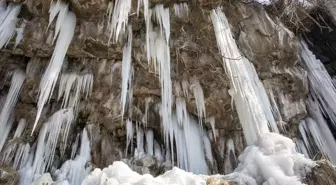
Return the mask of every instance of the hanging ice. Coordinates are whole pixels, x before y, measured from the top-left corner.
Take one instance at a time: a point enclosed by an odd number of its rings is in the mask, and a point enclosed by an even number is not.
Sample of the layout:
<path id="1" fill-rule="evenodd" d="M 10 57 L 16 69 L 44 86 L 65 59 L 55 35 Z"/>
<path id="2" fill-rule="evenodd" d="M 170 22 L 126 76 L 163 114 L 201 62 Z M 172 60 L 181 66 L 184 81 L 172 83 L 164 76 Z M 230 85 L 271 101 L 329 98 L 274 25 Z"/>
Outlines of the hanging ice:
<path id="1" fill-rule="evenodd" d="M 16 29 L 16 25 L 17 17 L 20 12 L 21 8 L 21 5 L 18 5 L 14 3 L 10 3 L 7 7 L 6 4 L 6 2 L 2 1 L 0 3 L 0 49 L 1 49 L 6 46 L 12 37 L 15 33 Z M 19 34 L 18 37 L 20 37 Z"/>
<path id="2" fill-rule="evenodd" d="M 36 118 L 32 132 L 34 132 L 35 129 L 41 115 L 43 107 L 50 98 L 56 84 L 66 53 L 69 46 L 73 37 L 76 23 L 76 18 L 75 14 L 69 11 L 62 13 L 68 10 L 68 5 L 62 3 L 57 5 L 52 4 L 51 6 L 60 6 L 58 11 L 52 8 L 51 14 L 56 14 L 50 17 L 51 22 L 56 15 L 60 11 L 58 18 L 56 25 L 56 29 L 55 34 L 58 38 L 56 44 L 51 60 L 41 80 L 39 88 L 39 98 L 37 103 L 38 107 Z M 59 34 L 58 32 L 59 29 Z"/>
<path id="3" fill-rule="evenodd" d="M 278 132 L 277 126 L 271 110 L 271 106 L 263 85 L 259 79 L 254 67 L 246 58 L 242 57 L 231 33 L 229 24 L 224 14 L 219 7 L 211 11 L 211 18 L 214 26 L 217 43 L 221 54 L 224 66 L 231 83 L 231 86 L 235 92 L 234 100 L 236 108 L 244 133 L 248 145 L 251 145 L 255 141 L 263 134 L 271 132 L 268 127 L 269 125 L 273 131 Z"/>
<path id="4" fill-rule="evenodd" d="M 305 175 L 315 164 L 314 162 L 306 158 L 301 154 L 296 152 L 295 145 L 291 139 L 285 137 L 275 133 L 266 133 L 256 141 L 254 145 L 248 146 L 239 157 L 239 161 L 240 163 L 233 173 L 226 176 L 227 180 L 238 182 L 238 184 L 242 184 L 257 185 L 262 184 L 291 185 L 304 185 L 300 182 L 300 178 L 305 176 Z"/>
<path id="5" fill-rule="evenodd" d="M 301 55 L 303 59 L 305 69 L 308 71 L 308 78 L 310 86 L 310 93 L 313 97 L 317 99 L 319 103 L 319 106 L 323 112 L 323 114 L 329 117 L 334 126 L 336 126 L 336 89 L 330 76 L 324 66 L 313 54 L 309 49 L 305 42 L 301 40 L 301 44 L 302 50 Z"/>
<path id="6" fill-rule="evenodd" d="M 131 72 L 132 66 L 132 56 L 131 58 L 132 52 L 132 27 L 130 26 L 128 26 L 128 41 L 124 46 L 123 51 L 122 70 L 122 91 L 121 96 L 122 112 L 122 116 L 124 115 L 125 111 L 126 102 L 127 98 L 127 93 L 128 91 L 131 87 L 130 81 L 132 76 L 132 70 Z"/>
<path id="7" fill-rule="evenodd" d="M 132 148 L 131 149 L 132 152 L 133 146 L 133 134 L 134 136 L 133 124 L 131 120 L 127 119 L 126 122 L 126 156 L 127 154 L 129 145 L 131 144 Z"/>
<path id="8" fill-rule="evenodd" d="M 12 126 L 13 120 L 10 120 L 10 117 L 18 100 L 20 91 L 25 78 L 25 75 L 21 70 L 17 69 L 12 74 L 11 86 L 8 93 L 0 114 L 0 130 L 4 132 L 0 135 L 0 153 L 1 151 L 3 146 L 6 140 Z"/>
<path id="9" fill-rule="evenodd" d="M 109 26 L 111 27 L 111 31 L 109 39 L 109 43 L 111 39 L 113 36 L 113 42 L 117 42 L 120 34 L 121 34 L 126 31 L 126 26 L 128 23 L 128 17 L 130 13 L 132 6 L 132 0 L 115 0 L 114 3 L 114 8 L 112 2 L 110 2 L 109 7 Z M 112 8 L 113 6 L 113 10 L 112 12 Z"/>
<path id="10" fill-rule="evenodd" d="M 199 123 L 202 125 L 202 119 L 205 118 L 206 114 L 205 109 L 205 104 L 203 90 L 197 78 L 195 77 L 194 77 L 190 80 L 191 82 L 191 87 L 195 100 L 197 111 Z"/>
<path id="11" fill-rule="evenodd" d="M 181 19 L 184 19 L 188 17 L 189 13 L 189 8 L 187 3 L 177 3 L 179 4 L 174 4 L 174 12 L 177 17 Z"/>
<path id="12" fill-rule="evenodd" d="M 74 108 L 75 112 L 77 112 L 77 109 L 81 95 L 82 93 L 86 98 L 90 95 L 91 95 L 93 84 L 93 75 L 90 73 L 84 72 L 79 74 L 75 72 L 69 72 L 71 73 L 66 73 L 62 74 L 59 85 L 58 100 L 60 100 L 63 96 L 62 107 L 63 108 Z"/>

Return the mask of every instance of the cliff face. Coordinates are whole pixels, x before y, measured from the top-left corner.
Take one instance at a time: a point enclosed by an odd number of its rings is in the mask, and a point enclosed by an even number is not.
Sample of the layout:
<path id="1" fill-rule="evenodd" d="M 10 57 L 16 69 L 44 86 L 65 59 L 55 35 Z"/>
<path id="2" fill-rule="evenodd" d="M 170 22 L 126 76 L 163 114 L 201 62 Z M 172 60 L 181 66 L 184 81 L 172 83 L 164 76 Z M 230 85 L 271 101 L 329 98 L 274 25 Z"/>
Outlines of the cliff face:
<path id="1" fill-rule="evenodd" d="M 235 108 L 232 105 L 229 80 L 222 66 L 221 56 L 218 51 L 213 27 L 209 15 L 211 10 L 219 5 L 223 6 L 224 11 L 232 28 L 235 39 L 242 53 L 253 63 L 268 94 L 272 99 L 271 104 L 278 114 L 277 123 L 284 126 L 282 132 L 293 138 L 297 135 L 297 125 L 307 114 L 305 103 L 308 90 L 307 74 L 300 66 L 300 48 L 297 36 L 287 28 L 276 15 L 268 13 L 263 6 L 257 3 L 247 3 L 236 1 L 201 0 L 195 1 L 183 1 L 151 0 L 151 6 L 161 3 L 170 9 L 171 43 L 171 77 L 174 84 L 180 84 L 194 77 L 198 79 L 203 89 L 206 112 L 204 119 L 204 128 L 211 136 L 211 124 L 208 118 L 214 118 L 217 135 L 210 141 L 215 163 L 211 166 L 211 173 L 227 174 L 233 171 L 237 164 L 236 158 L 246 146 Z M 162 144 L 164 143 L 160 123 L 160 116 L 157 107 L 160 102 L 161 92 L 158 74 L 155 74 L 153 67 L 148 65 L 145 48 L 146 28 L 142 7 L 137 15 L 137 1 L 133 1 L 131 13 L 129 19 L 133 29 L 132 63 L 134 67 L 134 76 L 132 82 L 133 98 L 126 115 L 121 118 L 121 72 L 122 50 L 127 35 L 122 35 L 117 43 L 109 43 L 110 28 L 108 24 L 109 0 L 68 0 L 70 9 L 77 15 L 75 35 L 67 52 L 67 58 L 61 72 L 89 72 L 93 74 L 93 90 L 91 96 L 79 102 L 77 120 L 71 126 L 68 144 L 76 140 L 76 135 L 87 125 L 91 125 L 88 133 L 91 140 L 92 160 L 93 166 L 103 168 L 115 161 L 130 157 L 133 153 L 125 154 L 126 134 L 124 119 L 128 118 L 153 130 L 155 140 Z M 36 140 L 42 124 L 51 114 L 60 108 L 61 102 L 57 100 L 57 93 L 53 94 L 33 135 L 30 135 L 36 115 L 36 106 L 40 81 L 54 50 L 53 38 L 55 24 L 48 25 L 50 0 L 14 0 L 10 1 L 23 4 L 17 25 L 25 25 L 22 40 L 15 49 L 13 38 L 5 48 L 1 50 L 0 65 L 1 77 L 5 79 L 8 71 L 19 68 L 26 72 L 26 78 L 15 111 L 15 125 L 22 117 L 27 120 L 28 125 L 22 137 L 24 141 L 33 144 Z M 153 162 L 147 170 L 134 166 L 140 172 L 151 172 L 157 175 L 166 169 L 166 164 Z M 188 113 L 197 116 L 196 101 L 190 86 L 187 91 L 191 94 L 186 100 Z M 187 3 L 190 12 L 184 17 L 179 17 L 174 14 L 175 3 Z M 308 179 L 309 185 L 313 181 L 318 185 L 320 176 L 317 168 Z M 0 84 L 2 94 L 8 91 L 10 80 L 2 80 Z M 54 166 L 60 166 L 66 157 L 55 156 Z M 232 138 L 235 152 L 231 153 L 225 144 Z M 66 150 L 66 156 L 70 156 L 71 150 L 69 146 Z M 172 95 L 179 97 L 178 92 L 175 88 Z"/>

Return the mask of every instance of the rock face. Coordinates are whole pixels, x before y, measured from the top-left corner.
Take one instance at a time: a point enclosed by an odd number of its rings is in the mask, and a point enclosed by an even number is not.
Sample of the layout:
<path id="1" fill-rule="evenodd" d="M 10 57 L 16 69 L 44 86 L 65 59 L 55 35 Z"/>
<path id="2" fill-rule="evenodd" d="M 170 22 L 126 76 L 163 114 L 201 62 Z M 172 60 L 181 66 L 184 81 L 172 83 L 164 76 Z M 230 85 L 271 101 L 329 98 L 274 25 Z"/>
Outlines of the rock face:
<path id="1" fill-rule="evenodd" d="M 215 0 L 208 1 L 202 0 L 187 2 L 190 10 L 188 18 L 182 19 L 174 15 L 174 4 L 183 1 L 151 0 L 151 6 L 161 3 L 170 8 L 171 38 L 171 76 L 174 83 L 180 83 L 193 77 L 198 77 L 204 92 L 206 112 L 204 130 L 211 131 L 210 123 L 206 118 L 215 118 L 216 135 L 212 137 L 211 146 L 215 160 L 210 173 L 228 174 L 237 166 L 237 157 L 246 146 L 235 108 L 232 105 L 229 93 L 230 85 L 222 66 L 209 13 L 211 9 L 219 5 L 223 6 L 242 53 L 254 64 L 263 83 L 272 100 L 272 105 L 278 109 L 277 123 L 285 125 L 284 129 L 290 137 L 295 136 L 298 122 L 306 116 L 305 102 L 308 91 L 306 73 L 298 64 L 300 62 L 298 38 L 279 21 L 277 17 L 269 15 L 261 5 L 256 3 L 226 2 Z M 134 0 L 130 18 L 133 28 L 133 35 L 132 62 L 134 66 L 133 91 L 133 101 L 125 116 L 121 117 L 121 71 L 122 49 L 126 37 L 122 35 L 117 43 L 108 44 L 110 31 L 107 14 L 109 5 L 109 0 L 68 0 L 70 7 L 77 17 L 75 34 L 67 53 L 67 60 L 63 66 L 62 73 L 73 71 L 81 72 L 88 71 L 94 75 L 93 91 L 90 97 L 81 99 L 76 122 L 72 124 L 69 142 L 73 142 L 77 135 L 86 125 L 90 125 L 89 136 L 91 143 L 93 166 L 103 168 L 115 161 L 127 158 L 134 153 L 125 153 L 126 142 L 125 119 L 128 118 L 142 125 L 146 124 L 146 128 L 154 130 L 154 138 L 163 145 L 159 111 L 157 107 L 160 102 L 161 91 L 158 76 L 147 63 L 145 47 L 146 28 L 142 10 L 136 16 L 137 4 Z M 52 42 L 55 24 L 48 27 L 50 0 L 12 0 L 12 2 L 22 3 L 22 10 L 19 16 L 18 26 L 25 21 L 26 25 L 21 43 L 14 49 L 14 39 L 1 51 L 0 64 L 1 76 L 4 80 L 8 72 L 15 68 L 20 68 L 28 73 L 15 111 L 16 120 L 15 124 L 22 118 L 27 119 L 28 125 L 23 137 L 32 144 L 37 140 L 37 134 L 30 136 L 36 113 L 36 107 L 39 85 L 41 78 L 53 52 L 54 46 Z M 140 172 L 148 172 L 157 175 L 167 168 L 154 160 L 153 164 L 136 164 L 132 166 Z M 60 107 L 60 103 L 57 99 L 57 87 L 38 126 L 39 129 L 43 122 Z M 186 99 L 188 112 L 197 117 L 195 97 L 191 96 Z M 9 80 L 0 81 L 0 94 L 6 93 L 9 88 Z M 233 152 L 227 149 L 227 144 L 229 140 L 233 141 L 235 148 Z M 313 172 L 312 178 L 317 178 L 319 172 Z M 178 96 L 175 90 L 173 96 Z"/>
<path id="2" fill-rule="evenodd" d="M 327 161 L 319 161 L 317 164 L 317 166 L 313 168 L 311 173 L 307 175 L 306 180 L 308 185 L 322 184 L 327 185 L 332 185 L 336 184 L 336 174 L 335 167 Z"/>

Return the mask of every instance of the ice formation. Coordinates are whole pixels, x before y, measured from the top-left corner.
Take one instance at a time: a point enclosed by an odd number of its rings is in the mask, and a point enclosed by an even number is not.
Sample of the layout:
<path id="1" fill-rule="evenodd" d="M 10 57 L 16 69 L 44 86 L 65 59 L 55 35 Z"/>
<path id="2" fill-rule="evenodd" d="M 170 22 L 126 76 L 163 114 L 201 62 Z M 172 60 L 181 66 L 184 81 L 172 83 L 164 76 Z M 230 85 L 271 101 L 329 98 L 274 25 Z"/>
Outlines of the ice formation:
<path id="1" fill-rule="evenodd" d="M 122 69 L 122 91 L 121 96 L 122 112 L 122 116 L 124 115 L 125 111 L 126 102 L 127 98 L 127 93 L 129 89 L 130 87 L 131 89 L 131 83 L 130 83 L 132 76 L 132 36 L 132 27 L 130 26 L 128 26 L 128 41 L 124 46 L 123 50 Z"/>
<path id="2" fill-rule="evenodd" d="M 189 7 L 187 3 L 177 3 L 179 4 L 174 4 L 174 10 L 175 16 L 179 17 L 181 19 L 186 19 L 189 15 Z"/>
<path id="3" fill-rule="evenodd" d="M 1 110 L 0 117 L 0 129 L 2 132 L 0 135 L 0 152 L 1 152 L 3 145 L 4 145 L 12 126 L 14 120 L 10 119 L 15 106 L 18 100 L 20 91 L 25 78 L 25 73 L 18 69 L 16 69 L 12 74 L 11 86 L 8 93 L 5 101 Z"/>
<path id="4" fill-rule="evenodd" d="M 85 72 L 81 73 L 71 72 L 69 73 L 63 73 L 61 76 L 59 85 L 58 98 L 58 102 L 63 96 L 62 104 L 62 108 L 73 108 L 77 113 L 77 107 L 82 93 L 86 98 L 91 95 L 93 84 L 93 75 L 90 73 Z"/>
<path id="5" fill-rule="evenodd" d="M 200 84 L 198 79 L 195 77 L 194 77 L 189 81 L 191 81 L 191 85 L 190 85 L 194 96 L 197 110 L 198 118 L 199 121 L 202 126 L 202 119 L 205 118 L 206 114 L 205 109 L 205 104 L 203 90 Z"/>
<path id="6" fill-rule="evenodd" d="M 300 178 L 304 176 L 315 164 L 314 162 L 306 158 L 301 154 L 296 152 L 294 142 L 290 139 L 275 133 L 266 133 L 256 141 L 254 145 L 248 146 L 239 157 L 239 161 L 240 163 L 233 173 L 232 173 L 224 177 L 230 181 L 234 181 L 240 184 L 258 185 L 260 184 L 269 185 L 273 184 L 280 185 L 304 185 L 300 182 Z"/>
<path id="7" fill-rule="evenodd" d="M 109 18 L 109 25 L 111 29 L 109 40 L 109 43 L 110 41 L 113 36 L 113 42 L 117 42 L 120 34 L 122 34 L 125 32 L 127 23 L 128 23 L 128 17 L 130 13 L 132 6 L 132 0 L 117 0 L 115 1 L 114 2 L 114 7 L 113 5 L 113 1 L 109 2 L 109 12 L 108 10 Z"/>
<path id="8" fill-rule="evenodd" d="M 308 112 L 311 117 L 305 118 L 307 120 L 301 121 L 299 129 L 300 133 L 307 148 L 310 153 L 310 158 L 313 158 L 315 154 L 312 151 L 318 152 L 319 151 L 334 164 L 336 164 L 336 155 L 335 157 L 336 149 L 336 142 L 321 111 L 317 102 L 310 97 L 308 99 L 307 106 Z M 314 145 L 311 143 L 308 136 L 312 136 Z M 317 148 L 314 147 L 317 146 Z"/>
<path id="9" fill-rule="evenodd" d="M 2 1 L 0 3 L 0 49 L 1 49 L 6 46 L 15 33 L 16 29 L 16 25 L 17 17 L 19 14 L 21 9 L 21 5 L 13 3 L 9 3 L 8 7 L 7 5 L 6 7 L 6 2 Z M 18 40 L 20 37 L 20 35 L 18 35 L 17 38 Z M 15 43 L 15 48 L 18 43 Z"/>
<path id="10" fill-rule="evenodd" d="M 52 94 L 62 67 L 63 62 L 68 48 L 74 35 L 74 33 L 76 22 L 76 15 L 72 12 L 68 11 L 68 5 L 61 2 L 62 1 L 57 1 L 57 3 L 52 3 L 50 10 L 50 17 L 49 22 L 51 23 L 58 13 L 58 18 L 56 22 L 55 34 L 55 38 L 58 36 L 55 48 L 50 62 L 41 80 L 39 88 L 39 98 L 37 103 L 38 107 L 36 118 L 32 132 L 34 131 L 39 120 L 44 106 Z"/>
<path id="11" fill-rule="evenodd" d="M 244 133 L 248 145 L 250 145 L 262 135 L 270 132 L 269 127 L 275 132 L 279 132 L 271 109 L 271 105 L 264 88 L 263 85 L 259 79 L 254 66 L 245 58 L 241 55 L 230 30 L 229 24 L 224 14 L 219 7 L 211 12 L 211 17 L 214 27 L 218 46 L 222 56 L 223 56 L 223 65 L 231 82 L 231 86 L 235 93 L 234 100 L 236 108 Z"/>
<path id="12" fill-rule="evenodd" d="M 301 45 L 302 49 L 301 56 L 302 56 L 305 69 L 308 71 L 308 78 L 310 86 L 310 93 L 314 98 L 318 100 L 319 106 L 323 112 L 324 115 L 328 116 L 332 123 L 336 126 L 336 89 L 330 76 L 321 61 L 317 59 L 313 53 L 309 49 L 305 42 L 301 41 Z"/>

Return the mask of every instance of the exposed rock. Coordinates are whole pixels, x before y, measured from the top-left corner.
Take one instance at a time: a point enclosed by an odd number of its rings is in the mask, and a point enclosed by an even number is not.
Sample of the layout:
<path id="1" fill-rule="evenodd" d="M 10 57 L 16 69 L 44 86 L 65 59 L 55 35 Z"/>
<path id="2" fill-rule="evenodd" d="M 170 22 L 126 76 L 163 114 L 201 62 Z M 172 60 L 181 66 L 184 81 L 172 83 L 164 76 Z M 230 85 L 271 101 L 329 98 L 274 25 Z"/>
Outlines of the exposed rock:
<path id="1" fill-rule="evenodd" d="M 325 160 L 324 160 L 317 162 L 317 166 L 315 166 L 310 174 L 307 174 L 306 179 L 308 185 L 315 185 L 319 184 L 328 185 L 335 185 L 336 183 L 336 168 L 329 162 Z"/>

